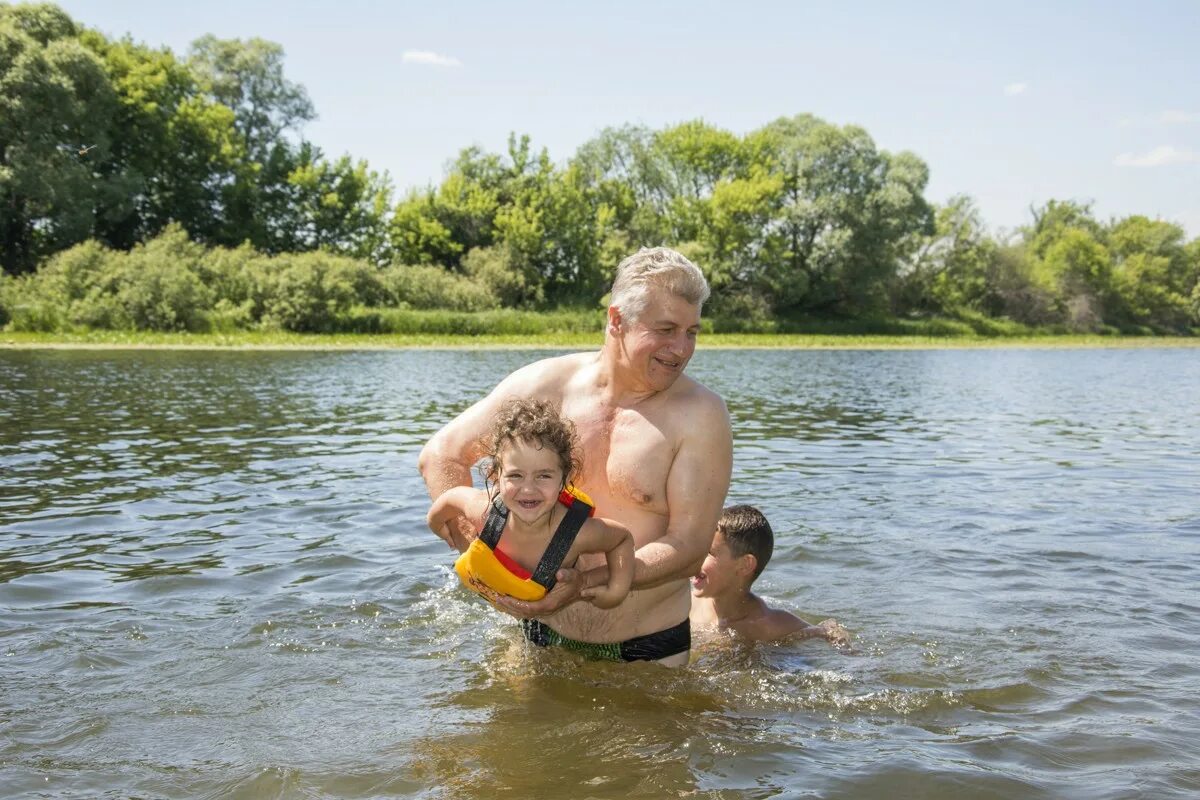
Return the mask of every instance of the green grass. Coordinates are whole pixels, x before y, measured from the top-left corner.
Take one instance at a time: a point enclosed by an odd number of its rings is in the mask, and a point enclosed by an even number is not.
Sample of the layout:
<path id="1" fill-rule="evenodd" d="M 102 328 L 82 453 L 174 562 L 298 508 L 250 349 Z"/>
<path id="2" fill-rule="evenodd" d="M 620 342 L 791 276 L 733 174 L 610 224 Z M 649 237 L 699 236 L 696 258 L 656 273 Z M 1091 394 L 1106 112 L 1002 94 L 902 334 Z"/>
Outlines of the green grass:
<path id="1" fill-rule="evenodd" d="M 554 332 L 550 333 L 461 335 L 457 334 L 305 334 L 277 331 L 241 331 L 222 333 L 174 333 L 96 330 L 65 333 L 0 332 L 0 347 L 49 348 L 310 349 L 486 348 L 593 349 L 604 339 L 601 332 Z M 849 349 L 889 349 L 1058 347 L 1200 347 L 1200 337 L 1053 335 L 989 337 L 970 335 L 933 336 L 919 335 L 703 333 L 700 338 L 700 348 Z"/>
<path id="2" fill-rule="evenodd" d="M 0 347 L 185 348 L 224 349 L 369 349 L 446 347 L 457 348 L 595 348 L 603 339 L 605 316 L 602 310 L 565 310 L 545 312 L 502 310 L 479 312 L 424 311 L 357 307 L 337 319 L 334 333 L 301 333 L 277 329 L 246 330 L 231 328 L 195 333 L 93 329 L 41 332 L 0 330 Z M 886 317 L 851 319 L 794 318 L 755 323 L 741 319 L 704 318 L 700 347 L 866 349 L 900 348 L 1200 346 L 1200 336 L 1184 337 L 1121 335 L 1111 328 L 1102 335 L 1075 335 L 1051 328 L 1034 329 L 1006 320 L 961 315 L 956 318 L 906 318 Z"/>

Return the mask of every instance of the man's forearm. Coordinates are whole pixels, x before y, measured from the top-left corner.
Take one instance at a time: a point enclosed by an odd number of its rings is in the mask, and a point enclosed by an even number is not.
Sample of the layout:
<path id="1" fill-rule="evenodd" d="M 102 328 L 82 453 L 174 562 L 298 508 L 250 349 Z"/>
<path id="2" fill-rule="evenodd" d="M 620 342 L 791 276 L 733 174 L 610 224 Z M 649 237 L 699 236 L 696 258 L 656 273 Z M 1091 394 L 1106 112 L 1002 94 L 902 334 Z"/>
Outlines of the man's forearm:
<path id="1" fill-rule="evenodd" d="M 635 551 L 634 572 L 631 590 L 646 589 L 666 582 L 690 577 L 698 571 L 703 559 L 697 559 L 691 562 L 680 564 L 680 552 L 673 547 L 659 542 L 652 542 Z M 582 589 L 606 585 L 609 578 L 609 571 L 606 563 L 583 572 Z"/>
<path id="2" fill-rule="evenodd" d="M 472 486 L 469 466 L 445 456 L 432 447 L 427 445 L 420 455 L 418 462 L 419 470 L 425 482 L 430 496 L 435 499 L 449 489 L 459 486 Z"/>

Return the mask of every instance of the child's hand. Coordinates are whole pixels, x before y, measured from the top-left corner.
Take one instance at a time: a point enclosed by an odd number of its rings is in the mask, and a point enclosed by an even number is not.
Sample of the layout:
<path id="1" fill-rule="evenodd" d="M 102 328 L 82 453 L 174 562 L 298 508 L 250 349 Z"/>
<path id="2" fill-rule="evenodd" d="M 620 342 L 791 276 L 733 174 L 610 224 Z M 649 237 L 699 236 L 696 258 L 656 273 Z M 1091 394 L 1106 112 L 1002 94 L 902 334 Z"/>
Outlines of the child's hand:
<path id="1" fill-rule="evenodd" d="M 611 589 L 607 585 L 583 590 L 580 595 L 582 599 L 586 600 L 596 607 L 604 610 L 615 608 L 623 602 L 629 592 Z"/>
<path id="2" fill-rule="evenodd" d="M 822 629 L 820 635 L 832 644 L 838 646 L 848 646 L 850 642 L 850 635 L 847 630 L 833 619 L 827 619 L 818 624 L 816 627 Z"/>

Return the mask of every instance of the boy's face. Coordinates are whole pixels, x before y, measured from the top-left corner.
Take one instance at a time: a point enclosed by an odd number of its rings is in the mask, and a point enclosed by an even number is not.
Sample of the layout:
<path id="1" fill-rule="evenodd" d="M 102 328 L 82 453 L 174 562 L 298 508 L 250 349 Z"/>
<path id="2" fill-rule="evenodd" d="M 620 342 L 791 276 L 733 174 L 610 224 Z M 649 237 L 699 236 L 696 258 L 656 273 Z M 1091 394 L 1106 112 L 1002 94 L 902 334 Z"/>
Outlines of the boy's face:
<path id="1" fill-rule="evenodd" d="M 691 579 L 693 596 L 710 598 L 719 596 L 729 591 L 744 591 L 745 576 L 752 573 L 751 556 L 735 557 L 725 541 L 723 534 L 718 531 L 715 536 L 709 553 L 702 565 L 699 573 Z"/>

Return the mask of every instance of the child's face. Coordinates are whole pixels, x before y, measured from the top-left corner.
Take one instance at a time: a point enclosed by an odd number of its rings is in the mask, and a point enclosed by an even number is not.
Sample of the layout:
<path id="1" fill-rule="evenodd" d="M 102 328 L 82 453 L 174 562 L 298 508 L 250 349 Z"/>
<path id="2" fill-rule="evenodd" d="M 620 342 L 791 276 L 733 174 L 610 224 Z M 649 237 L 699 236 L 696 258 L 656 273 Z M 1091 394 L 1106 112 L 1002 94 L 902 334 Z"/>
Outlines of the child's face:
<path id="1" fill-rule="evenodd" d="M 699 573 L 692 578 L 693 595 L 697 597 L 716 597 L 732 589 L 740 588 L 743 579 L 741 575 L 744 557 L 736 559 L 725 541 L 723 535 L 718 531 L 715 536 L 709 553 L 702 565 Z"/>
<path id="2" fill-rule="evenodd" d="M 498 454 L 499 469 L 499 487 L 502 498 L 509 511 L 524 523 L 530 525 L 543 522 L 553 509 L 563 485 L 563 475 L 558 456 L 553 450 L 522 441 L 507 443 Z"/>

